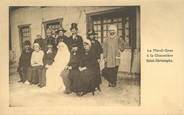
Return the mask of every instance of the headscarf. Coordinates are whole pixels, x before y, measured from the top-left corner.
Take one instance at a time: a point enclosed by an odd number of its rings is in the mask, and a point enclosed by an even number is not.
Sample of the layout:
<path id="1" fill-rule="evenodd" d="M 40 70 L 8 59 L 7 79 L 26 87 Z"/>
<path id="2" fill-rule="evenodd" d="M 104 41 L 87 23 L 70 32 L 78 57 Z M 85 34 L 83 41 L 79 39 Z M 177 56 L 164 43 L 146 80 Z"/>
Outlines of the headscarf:
<path id="1" fill-rule="evenodd" d="M 117 26 L 115 24 L 111 24 L 110 26 L 109 24 L 109 31 L 115 31 L 115 34 L 113 36 L 109 36 L 109 32 L 108 35 L 110 38 L 115 38 L 117 35 Z"/>

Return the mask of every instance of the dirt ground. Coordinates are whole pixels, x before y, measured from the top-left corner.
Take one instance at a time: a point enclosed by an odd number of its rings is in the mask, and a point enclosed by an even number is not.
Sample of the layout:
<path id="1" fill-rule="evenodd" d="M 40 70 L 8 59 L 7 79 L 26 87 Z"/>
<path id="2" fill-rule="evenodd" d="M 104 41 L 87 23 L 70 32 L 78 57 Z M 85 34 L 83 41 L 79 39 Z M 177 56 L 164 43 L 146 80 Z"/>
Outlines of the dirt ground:
<path id="1" fill-rule="evenodd" d="M 14 66 L 10 68 L 9 84 L 10 90 L 10 107 L 20 107 L 51 106 L 102 106 L 136 106 L 140 105 L 140 85 L 139 80 L 138 78 L 126 77 L 120 79 L 120 77 L 118 80 L 117 87 L 113 88 L 112 87 L 108 87 L 107 81 L 103 79 L 102 78 L 102 83 L 101 88 L 102 92 L 96 91 L 94 96 L 90 93 L 81 97 L 76 96 L 74 93 L 67 95 L 62 92 L 50 93 L 41 92 L 41 88 L 38 87 L 34 85 L 25 84 L 17 82 L 19 80 L 19 76 L 17 72 L 16 71 L 16 67 Z"/>

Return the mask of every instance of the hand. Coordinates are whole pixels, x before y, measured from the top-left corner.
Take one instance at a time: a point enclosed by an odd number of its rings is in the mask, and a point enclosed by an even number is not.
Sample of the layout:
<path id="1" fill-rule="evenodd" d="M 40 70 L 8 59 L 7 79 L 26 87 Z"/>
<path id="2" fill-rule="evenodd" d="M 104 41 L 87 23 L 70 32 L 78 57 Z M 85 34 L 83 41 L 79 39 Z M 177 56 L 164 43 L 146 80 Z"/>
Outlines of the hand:
<path id="1" fill-rule="evenodd" d="M 79 71 L 83 71 L 87 69 L 86 67 L 79 67 Z"/>
<path id="2" fill-rule="evenodd" d="M 46 66 L 45 64 L 45 68 L 49 68 L 49 67 L 48 63 Z"/>
<path id="3" fill-rule="evenodd" d="M 105 57 L 104 60 L 105 63 L 107 61 Z"/>
<path id="4" fill-rule="evenodd" d="M 72 66 L 68 66 L 68 69 L 71 70 L 72 68 Z"/>
<path id="5" fill-rule="evenodd" d="M 82 67 L 79 67 L 79 71 L 82 71 Z"/>
<path id="6" fill-rule="evenodd" d="M 101 60 L 99 59 L 97 59 L 97 60 L 99 64 Z"/>
<path id="7" fill-rule="evenodd" d="M 63 69 L 67 70 L 69 67 L 70 66 L 67 66 Z"/>

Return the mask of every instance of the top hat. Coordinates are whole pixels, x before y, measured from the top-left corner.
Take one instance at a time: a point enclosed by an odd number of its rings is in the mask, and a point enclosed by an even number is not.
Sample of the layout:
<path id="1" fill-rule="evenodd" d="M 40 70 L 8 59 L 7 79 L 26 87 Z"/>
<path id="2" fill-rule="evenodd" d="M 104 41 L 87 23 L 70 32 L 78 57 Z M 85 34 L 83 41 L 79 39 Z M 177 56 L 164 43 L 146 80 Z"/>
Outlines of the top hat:
<path id="1" fill-rule="evenodd" d="M 71 26 L 70 30 L 74 29 L 78 30 L 77 23 L 72 23 Z"/>
<path id="2" fill-rule="evenodd" d="M 95 32 L 93 28 L 92 30 L 88 32 L 88 35 L 97 35 L 99 34 Z"/>
<path id="3" fill-rule="evenodd" d="M 59 33 L 61 31 L 64 33 L 67 31 L 62 27 L 60 28 L 54 32 Z"/>

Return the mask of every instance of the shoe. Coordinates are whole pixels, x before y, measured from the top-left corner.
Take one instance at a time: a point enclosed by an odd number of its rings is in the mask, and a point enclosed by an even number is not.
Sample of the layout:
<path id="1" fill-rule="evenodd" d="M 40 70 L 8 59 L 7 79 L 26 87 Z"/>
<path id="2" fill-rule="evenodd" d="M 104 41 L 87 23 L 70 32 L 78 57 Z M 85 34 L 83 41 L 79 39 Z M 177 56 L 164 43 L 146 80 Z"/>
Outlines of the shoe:
<path id="1" fill-rule="evenodd" d="M 112 87 L 116 87 L 116 83 L 112 83 Z"/>
<path id="2" fill-rule="evenodd" d="M 23 80 L 19 80 L 18 82 L 23 82 Z"/>
<path id="3" fill-rule="evenodd" d="M 94 92 L 93 90 L 92 93 L 93 97 L 95 93 Z"/>
<path id="4" fill-rule="evenodd" d="M 71 94 L 73 92 L 66 90 L 63 92 L 66 94 Z"/>
<path id="5" fill-rule="evenodd" d="M 27 81 L 24 83 L 29 85 L 30 83 Z"/>
<path id="6" fill-rule="evenodd" d="M 97 88 L 99 91 L 100 93 L 101 91 L 101 89 L 99 85 Z"/>
<path id="7" fill-rule="evenodd" d="M 110 83 L 109 82 L 108 87 L 112 87 L 112 84 Z"/>
<path id="8" fill-rule="evenodd" d="M 45 87 L 45 85 L 40 85 L 39 88 L 41 88 Z"/>
<path id="9" fill-rule="evenodd" d="M 77 92 L 76 95 L 80 97 L 86 94 L 83 92 Z"/>

